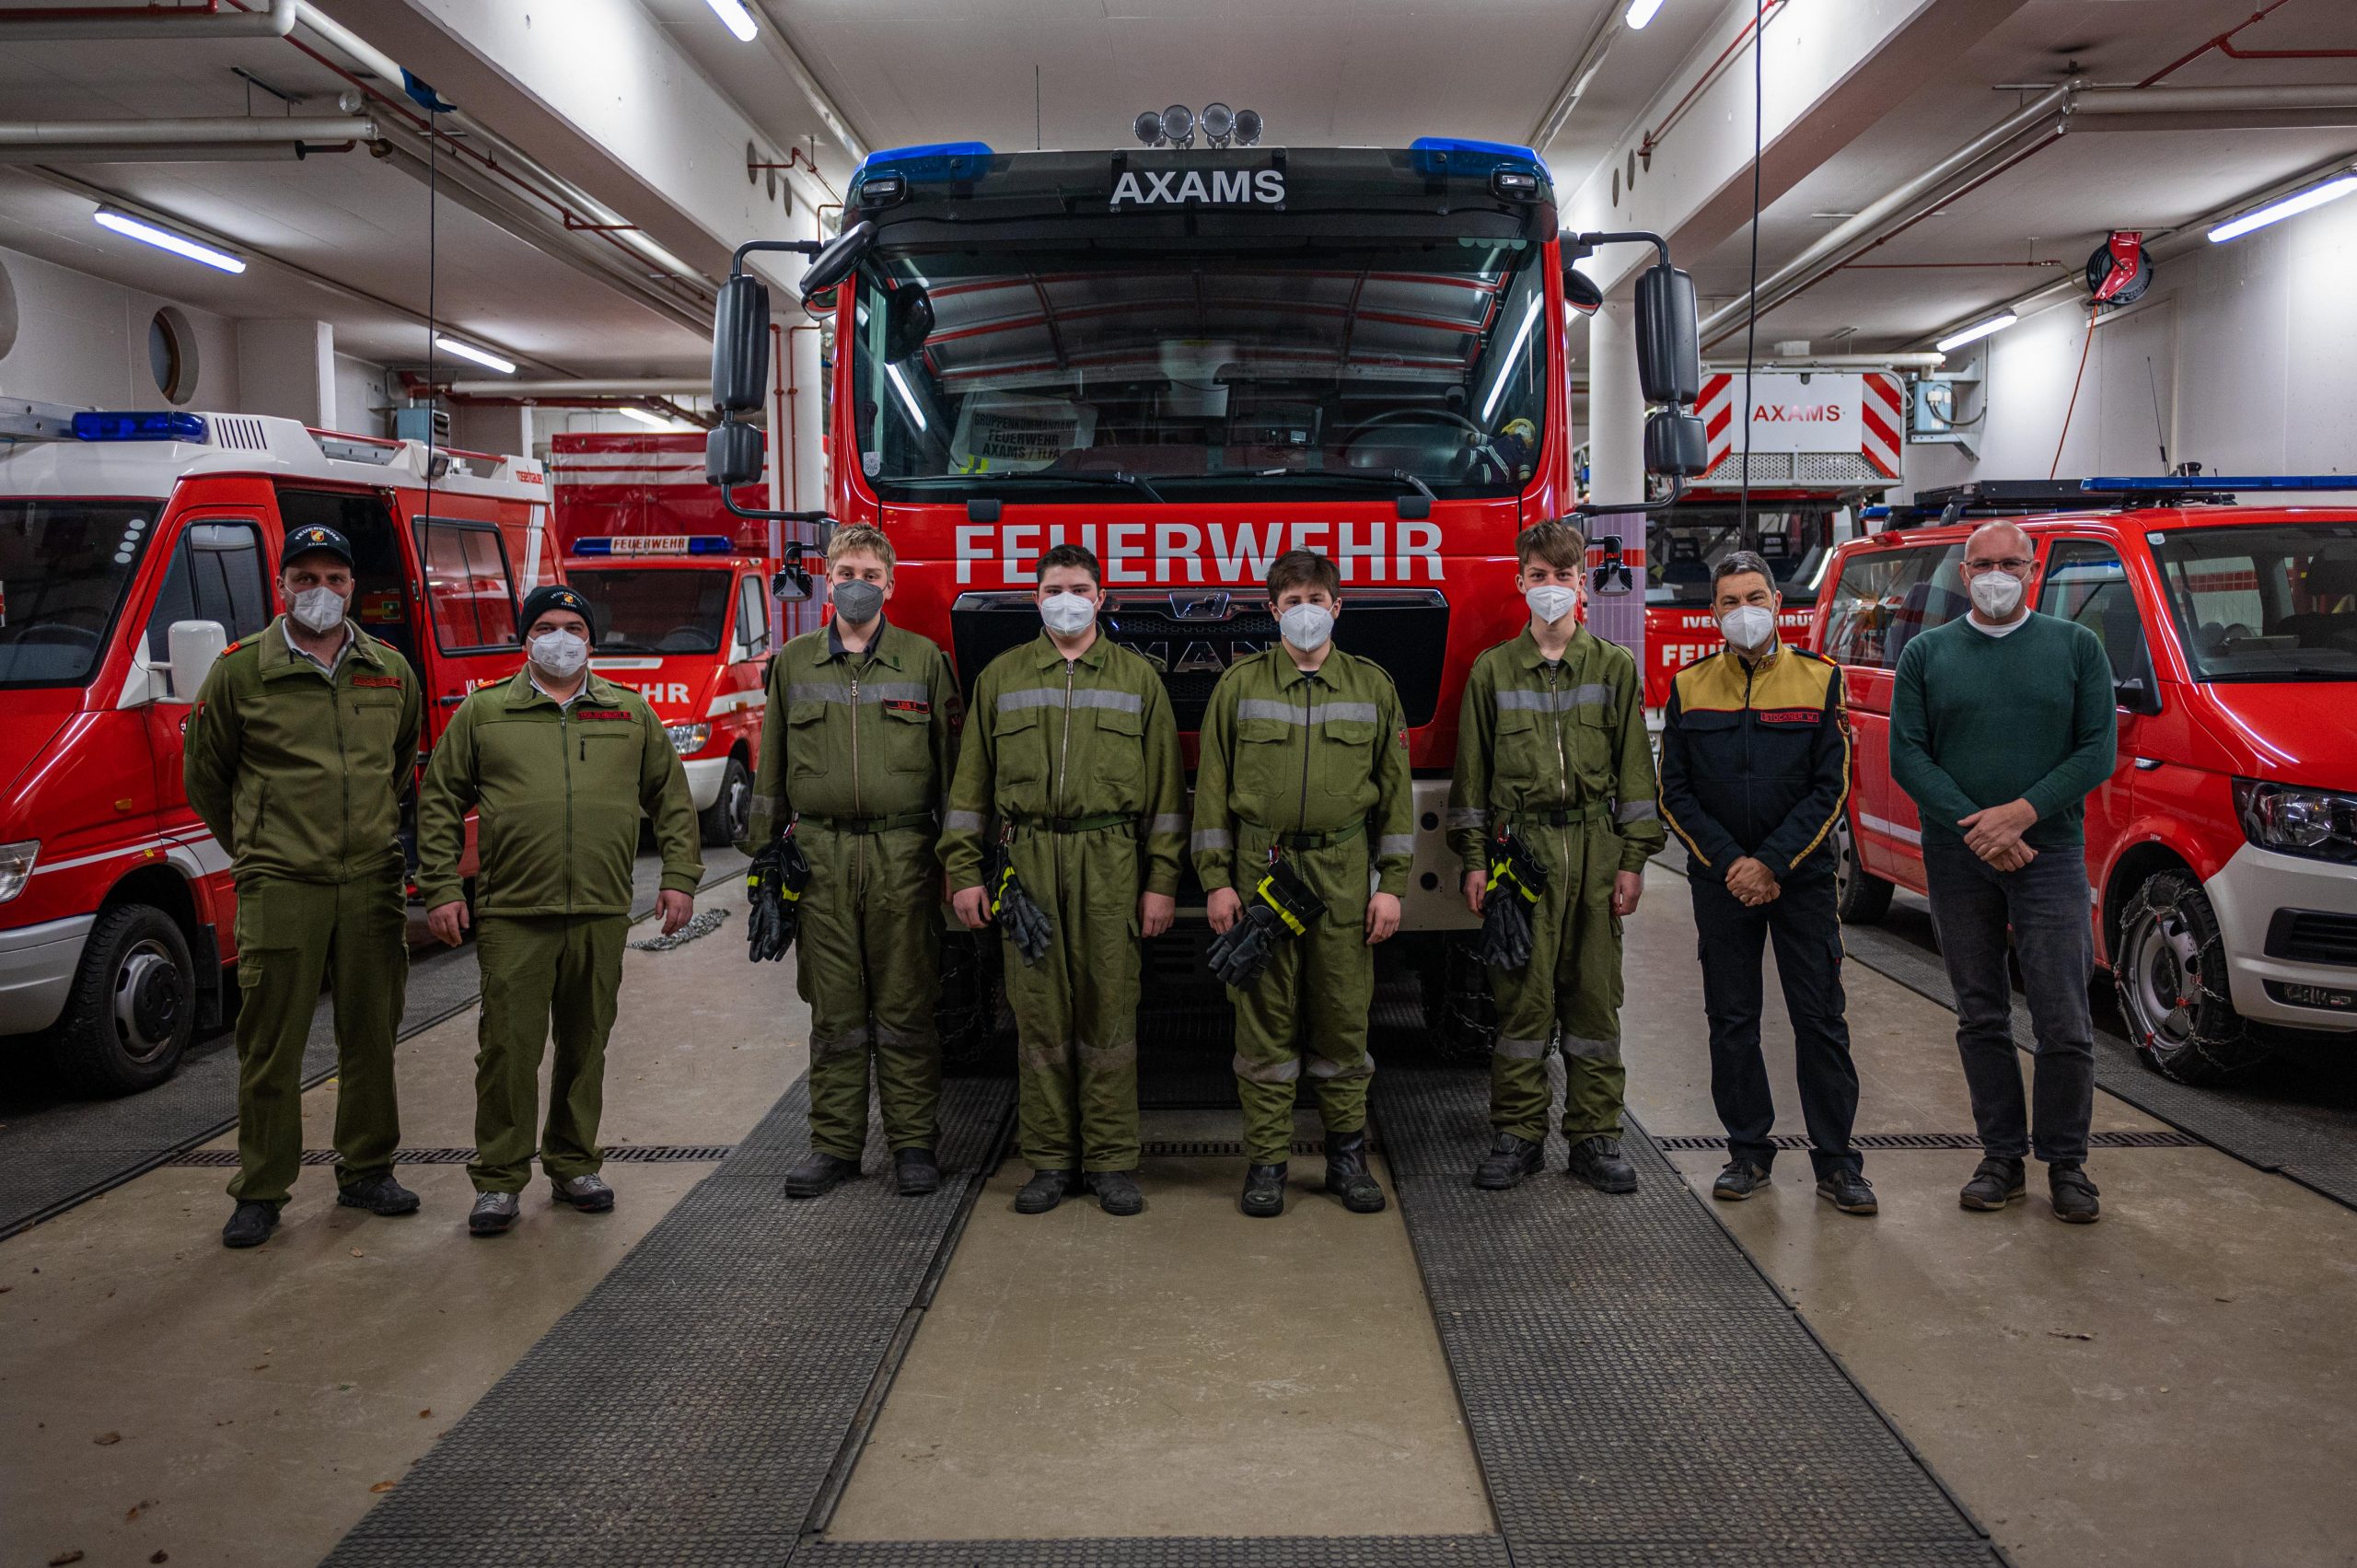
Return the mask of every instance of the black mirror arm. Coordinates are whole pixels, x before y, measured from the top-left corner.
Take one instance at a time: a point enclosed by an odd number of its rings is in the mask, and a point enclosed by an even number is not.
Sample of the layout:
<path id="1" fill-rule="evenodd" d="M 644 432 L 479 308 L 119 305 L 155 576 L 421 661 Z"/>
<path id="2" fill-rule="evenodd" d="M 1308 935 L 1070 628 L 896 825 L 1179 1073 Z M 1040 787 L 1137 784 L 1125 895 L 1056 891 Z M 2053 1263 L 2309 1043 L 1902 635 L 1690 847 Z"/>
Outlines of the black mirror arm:
<path id="1" fill-rule="evenodd" d="M 749 520 L 773 521 L 816 524 L 830 520 L 830 516 L 823 508 L 811 510 L 777 510 L 746 507 L 736 501 L 733 494 L 734 485 L 719 485 L 725 507 L 733 515 Z M 789 541 L 788 552 L 797 554 L 803 548 L 801 541 Z"/>
<path id="2" fill-rule="evenodd" d="M 730 276 L 743 276 L 747 255 L 756 252 L 784 252 L 799 254 L 807 258 L 815 257 L 824 242 L 817 240 L 753 240 L 740 245 L 733 251 Z"/>
<path id="3" fill-rule="evenodd" d="M 1685 493 L 1686 482 L 1683 478 L 1672 478 L 1670 494 L 1661 501 L 1629 505 L 1608 505 L 1587 502 L 1577 505 L 1573 510 L 1573 516 L 1592 517 L 1612 514 L 1646 513 L 1666 509 L 1678 504 Z"/>
<path id="4" fill-rule="evenodd" d="M 1586 257 L 1598 246 L 1615 243 L 1649 243 L 1656 249 L 1661 265 L 1670 265 L 1670 251 L 1665 237 L 1651 231 L 1596 231 L 1566 237 L 1576 254 L 1565 257 L 1567 261 Z"/>

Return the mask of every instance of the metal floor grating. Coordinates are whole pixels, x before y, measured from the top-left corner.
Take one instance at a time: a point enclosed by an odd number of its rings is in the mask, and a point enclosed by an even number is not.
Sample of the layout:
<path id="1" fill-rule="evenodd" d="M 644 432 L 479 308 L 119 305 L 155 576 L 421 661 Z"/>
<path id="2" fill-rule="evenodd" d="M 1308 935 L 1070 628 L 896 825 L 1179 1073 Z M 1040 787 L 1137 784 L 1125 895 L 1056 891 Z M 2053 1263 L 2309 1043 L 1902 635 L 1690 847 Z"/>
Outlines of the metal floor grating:
<path id="1" fill-rule="evenodd" d="M 1853 1133 L 1851 1144 L 1858 1149 L 1875 1151 L 1940 1150 L 1945 1151 L 1978 1151 L 1983 1146 L 1978 1133 L 1945 1132 Z M 2202 1140 L 2176 1130 L 2149 1131 L 2095 1131 L 2088 1135 L 2089 1147 L 2108 1149 L 2203 1147 Z M 1728 1140 L 1722 1134 L 1667 1134 L 1651 1139 L 1655 1146 L 1666 1153 L 1724 1150 Z M 1805 1151 L 1811 1146 L 1806 1134 L 1776 1134 L 1770 1140 L 1779 1151 Z"/>
<path id="2" fill-rule="evenodd" d="M 602 1153 L 607 1163 L 718 1163 L 733 1153 L 737 1145 L 608 1145 Z M 438 1147 L 397 1150 L 393 1157 L 395 1167 L 406 1165 L 443 1166 L 469 1164 L 477 1156 L 473 1148 Z M 235 1150 L 202 1149 L 186 1151 L 164 1162 L 170 1167 L 235 1167 L 238 1160 Z M 331 1167 L 339 1157 L 333 1149 L 308 1149 L 302 1152 L 301 1164 L 307 1167 Z"/>

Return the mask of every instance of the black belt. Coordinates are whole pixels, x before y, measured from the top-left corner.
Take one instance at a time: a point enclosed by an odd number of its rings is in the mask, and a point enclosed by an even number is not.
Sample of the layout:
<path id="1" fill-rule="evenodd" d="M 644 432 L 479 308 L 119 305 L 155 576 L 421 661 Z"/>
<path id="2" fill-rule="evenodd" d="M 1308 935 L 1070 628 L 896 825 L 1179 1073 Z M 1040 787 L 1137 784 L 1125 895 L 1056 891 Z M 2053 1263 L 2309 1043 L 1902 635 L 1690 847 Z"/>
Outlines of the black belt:
<path id="1" fill-rule="evenodd" d="M 1018 829 L 1063 834 L 1072 834 L 1102 830 L 1119 826 L 1134 824 L 1136 817 L 1124 813 L 1109 813 L 1090 816 L 1041 819 L 1014 819 L 1013 823 Z"/>
<path id="2" fill-rule="evenodd" d="M 827 817 L 806 813 L 797 814 L 797 819 L 812 821 L 838 832 L 858 835 L 873 835 L 900 829 L 934 826 L 935 815 L 927 810 L 884 816 L 848 817 Z"/>
<path id="3" fill-rule="evenodd" d="M 1602 817 L 1605 809 L 1599 805 L 1593 804 L 1580 807 L 1525 810 L 1513 813 L 1513 820 L 1520 823 L 1562 828 L 1576 825 Z"/>
<path id="4" fill-rule="evenodd" d="M 1271 834 L 1276 846 L 1289 850 L 1303 851 L 1321 849 L 1347 842 L 1363 834 L 1366 827 L 1364 820 L 1361 819 L 1338 829 L 1326 831 L 1281 831 Z"/>

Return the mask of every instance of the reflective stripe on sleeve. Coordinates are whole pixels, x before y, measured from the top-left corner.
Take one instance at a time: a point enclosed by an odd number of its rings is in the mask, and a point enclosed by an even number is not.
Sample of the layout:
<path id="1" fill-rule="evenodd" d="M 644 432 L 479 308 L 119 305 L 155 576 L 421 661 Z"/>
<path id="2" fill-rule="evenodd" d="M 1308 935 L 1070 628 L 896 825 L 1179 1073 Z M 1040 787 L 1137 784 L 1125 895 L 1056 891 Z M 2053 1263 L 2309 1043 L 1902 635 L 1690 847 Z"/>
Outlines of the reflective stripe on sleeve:
<path id="1" fill-rule="evenodd" d="M 1181 813 L 1164 813 L 1153 817 L 1148 831 L 1152 834 L 1179 834 L 1188 831 L 1189 818 Z"/>
<path id="2" fill-rule="evenodd" d="M 1656 802 L 1649 798 L 1621 803 L 1614 813 L 1616 824 L 1626 825 L 1645 820 L 1657 819 L 1659 813 Z"/>
<path id="3" fill-rule="evenodd" d="M 1233 835 L 1228 829 L 1212 829 L 1195 831 L 1190 838 L 1190 852 L 1231 851 L 1234 846 Z"/>
<path id="4" fill-rule="evenodd" d="M 1376 853 L 1378 857 L 1392 856 L 1410 856 L 1413 854 L 1415 846 L 1415 837 L 1412 833 L 1382 835 L 1377 841 Z"/>
<path id="5" fill-rule="evenodd" d="M 969 810 L 952 809 L 945 813 L 943 819 L 943 830 L 951 832 L 963 831 L 980 832 L 984 829 L 985 819 L 981 813 Z"/>
<path id="6" fill-rule="evenodd" d="M 1485 828 L 1487 814 L 1482 807 L 1447 807 L 1446 814 L 1446 828 L 1452 830 L 1469 829 L 1478 830 Z"/>

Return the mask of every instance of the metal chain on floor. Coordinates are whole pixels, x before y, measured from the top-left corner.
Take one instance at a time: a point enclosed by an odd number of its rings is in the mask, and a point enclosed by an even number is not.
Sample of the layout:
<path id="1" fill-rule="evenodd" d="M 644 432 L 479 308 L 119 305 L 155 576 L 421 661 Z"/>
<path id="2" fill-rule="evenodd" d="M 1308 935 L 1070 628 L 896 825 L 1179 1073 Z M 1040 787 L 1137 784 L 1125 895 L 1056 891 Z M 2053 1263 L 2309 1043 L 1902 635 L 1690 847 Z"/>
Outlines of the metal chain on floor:
<path id="1" fill-rule="evenodd" d="M 696 915 L 677 933 L 628 943 L 628 947 L 635 950 L 656 952 L 670 950 L 710 934 L 718 929 L 730 913 L 726 908 L 708 910 Z"/>

